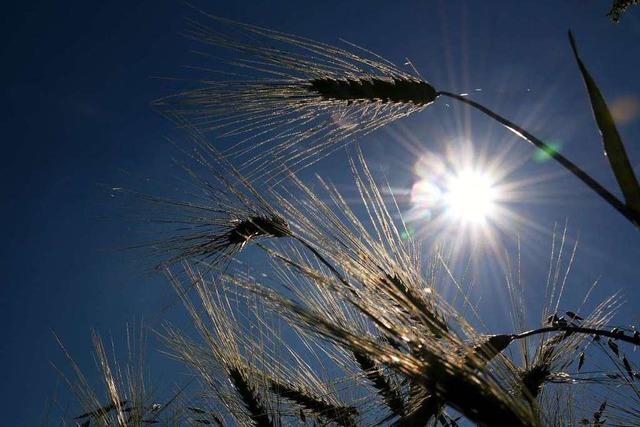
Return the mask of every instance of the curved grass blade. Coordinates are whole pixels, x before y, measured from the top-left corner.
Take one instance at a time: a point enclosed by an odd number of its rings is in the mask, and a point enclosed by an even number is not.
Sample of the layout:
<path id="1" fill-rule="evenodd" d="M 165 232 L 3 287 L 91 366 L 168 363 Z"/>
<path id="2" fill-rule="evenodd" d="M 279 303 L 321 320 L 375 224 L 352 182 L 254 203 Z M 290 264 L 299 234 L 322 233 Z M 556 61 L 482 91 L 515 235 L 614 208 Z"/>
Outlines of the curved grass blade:
<path id="1" fill-rule="evenodd" d="M 627 206 L 636 212 L 640 212 L 640 186 L 627 156 L 625 148 L 615 125 L 615 123 L 602 94 L 596 83 L 580 58 L 573 35 L 570 30 L 568 33 L 571 47 L 583 78 L 586 88 L 588 92 L 594 116 L 602 137 L 605 154 L 608 159 L 617 181 L 623 193 Z"/>

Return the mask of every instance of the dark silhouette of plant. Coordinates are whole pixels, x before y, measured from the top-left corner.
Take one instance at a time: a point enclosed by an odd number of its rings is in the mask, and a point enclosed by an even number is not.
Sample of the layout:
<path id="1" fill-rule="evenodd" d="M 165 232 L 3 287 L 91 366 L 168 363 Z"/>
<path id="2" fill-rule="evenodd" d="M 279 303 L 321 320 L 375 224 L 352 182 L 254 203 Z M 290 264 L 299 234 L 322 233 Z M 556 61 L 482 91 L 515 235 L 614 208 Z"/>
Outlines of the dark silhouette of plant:
<path id="1" fill-rule="evenodd" d="M 527 305 L 520 285 L 507 280 L 513 324 L 500 331 L 484 331 L 477 312 L 460 286 L 443 293 L 443 276 L 453 277 L 444 254 L 437 252 L 424 269 L 419 244 L 407 234 L 394 201 L 384 196 L 359 150 L 348 162 L 359 194 L 358 209 L 322 178 L 312 187 L 293 173 L 348 142 L 402 117 L 422 111 L 443 95 L 479 110 L 556 160 L 636 226 L 640 225 L 640 188 L 601 92 L 579 56 L 572 34 L 569 40 L 584 81 L 609 162 L 624 198 L 623 202 L 576 165 L 524 129 L 465 96 L 436 89 L 416 73 L 408 74 L 379 56 L 350 44 L 354 52 L 295 36 L 210 16 L 215 23 L 238 31 L 237 38 L 192 20 L 187 35 L 252 57 L 237 59 L 235 65 L 272 76 L 267 79 L 246 78 L 226 81 L 200 81 L 200 87 L 158 100 L 154 105 L 187 130 L 189 137 L 189 159 L 198 166 L 185 169 L 202 194 L 181 200 L 134 194 L 149 203 L 152 219 L 167 226 L 167 234 L 145 245 L 162 260 L 159 265 L 188 313 L 196 336 L 167 323 L 161 333 L 169 354 L 192 370 L 195 392 L 185 393 L 185 386 L 163 403 L 152 403 L 139 367 L 127 367 L 125 375 L 108 359 L 100 338 L 93 338 L 107 397 L 101 400 L 74 363 L 76 381 L 68 381 L 84 409 L 73 420 L 81 426 L 170 424 L 175 425 L 336 425 L 457 426 L 462 419 L 482 426 L 599 425 L 639 425 L 640 415 L 627 404 L 640 398 L 635 382 L 640 375 L 625 350 L 640 344 L 640 332 L 611 326 L 611 320 L 621 301 L 614 294 L 589 310 L 582 308 L 561 312 L 559 308 L 568 273 L 561 274 L 565 234 L 553 259 L 540 323 L 532 326 L 525 321 Z M 612 394 L 580 408 L 564 397 L 581 384 Z M 230 150 L 221 152 L 205 139 L 209 130 L 240 138 Z M 614 372 L 596 369 L 595 352 L 603 352 Z M 161 417 L 166 407 L 174 408 L 171 416 Z M 271 263 L 253 264 L 258 257 Z M 245 157 L 237 168 L 233 161 Z"/>
<path id="2" fill-rule="evenodd" d="M 614 0 L 611 8 L 607 15 L 613 23 L 619 23 L 621 16 L 626 13 L 631 6 L 640 4 L 640 0 Z"/>

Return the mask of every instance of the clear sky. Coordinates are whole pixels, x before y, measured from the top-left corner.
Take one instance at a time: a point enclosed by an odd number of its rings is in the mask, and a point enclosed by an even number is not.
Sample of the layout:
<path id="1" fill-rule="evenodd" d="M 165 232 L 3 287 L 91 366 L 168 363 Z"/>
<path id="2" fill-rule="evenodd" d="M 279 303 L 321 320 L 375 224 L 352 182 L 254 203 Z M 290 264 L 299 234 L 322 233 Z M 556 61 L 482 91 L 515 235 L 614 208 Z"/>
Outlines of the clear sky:
<path id="1" fill-rule="evenodd" d="M 200 63 L 188 50 L 202 47 L 178 35 L 193 10 L 178 1 L 100 2 L 31 2 L 11 3 L 3 6 L 0 80 L 3 155 L 1 159 L 2 219 L 0 314 L 3 330 L 0 346 L 1 425 L 33 425 L 43 417 L 47 399 L 67 393 L 50 363 L 66 367 L 51 331 L 56 332 L 84 367 L 90 368 L 90 329 L 120 337 L 127 321 L 155 319 L 173 292 L 139 255 L 120 249 L 138 240 L 137 226 L 125 223 L 107 188 L 118 186 L 169 194 L 180 171 L 170 161 L 176 150 L 162 138 L 173 133 L 172 125 L 151 111 L 148 103 L 176 88 L 153 76 L 180 77 L 185 71 L 179 67 Z M 408 56 L 422 75 L 439 89 L 470 93 L 472 97 L 523 125 L 542 139 L 559 145 L 562 152 L 618 193 L 603 152 L 565 32 L 573 29 L 584 60 L 608 99 L 625 113 L 619 128 L 636 171 L 640 173 L 640 12 L 634 9 L 615 26 L 605 17 L 610 2 L 600 0 L 530 1 L 326 1 L 318 2 L 283 1 L 197 2 L 197 6 L 214 14 L 335 44 L 339 37 L 362 45 L 401 65 Z M 554 223 L 568 224 L 568 237 L 581 240 L 566 301 L 581 297 L 596 278 L 601 282 L 594 299 L 621 290 L 628 303 L 619 315 L 619 323 L 639 324 L 640 232 L 555 164 L 533 160 L 534 150 L 476 112 L 440 99 L 435 106 L 363 139 L 362 147 L 375 173 L 389 180 L 393 188 L 408 189 L 415 183 L 416 150 L 441 152 L 467 139 L 490 159 L 504 154 L 506 162 L 518 167 L 503 179 L 507 182 L 531 181 L 522 188 L 523 196 L 509 208 L 540 228 L 535 232 L 524 224 L 507 229 L 522 238 L 525 281 L 533 293 L 543 290 Z M 305 178 L 316 172 L 350 189 L 342 152 L 304 172 Z M 500 288 L 489 273 L 476 284 L 477 296 L 489 307 L 505 303 L 495 291 Z M 166 366 L 166 360 L 151 348 L 150 369 Z M 158 375 L 171 386 L 171 370 Z M 424 223 L 426 244 L 430 243 L 429 227 Z"/>

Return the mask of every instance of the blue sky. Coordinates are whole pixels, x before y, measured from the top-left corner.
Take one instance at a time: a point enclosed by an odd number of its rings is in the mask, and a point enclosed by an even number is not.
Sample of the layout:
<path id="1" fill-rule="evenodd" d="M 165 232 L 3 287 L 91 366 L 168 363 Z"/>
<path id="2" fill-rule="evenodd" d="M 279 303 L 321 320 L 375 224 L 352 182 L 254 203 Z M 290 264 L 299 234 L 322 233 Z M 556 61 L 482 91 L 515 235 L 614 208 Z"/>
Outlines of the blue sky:
<path id="1" fill-rule="evenodd" d="M 3 147 L 2 168 L 2 285 L 0 289 L 0 318 L 5 329 L 0 344 L 2 425 L 32 425 L 43 417 L 46 399 L 67 392 L 50 364 L 65 365 L 51 331 L 57 332 L 83 366 L 90 367 L 90 329 L 120 337 L 127 321 L 156 318 L 163 305 L 171 299 L 172 290 L 149 267 L 142 255 L 121 249 L 137 240 L 138 226 L 126 223 L 107 189 L 116 185 L 161 193 L 173 191 L 179 171 L 171 161 L 177 152 L 163 137 L 174 134 L 171 124 L 150 110 L 149 103 L 177 87 L 153 76 L 178 77 L 185 73 L 181 66 L 200 63 L 188 50 L 202 46 L 180 37 L 184 18 L 195 13 L 182 2 L 39 2 L 17 3 L 4 7 L 1 75 Z M 196 2 L 206 12 L 332 43 L 341 38 L 360 44 L 399 64 L 408 56 L 426 79 L 440 89 L 470 93 L 477 100 L 523 125 L 543 139 L 561 144 L 562 152 L 611 188 L 615 188 L 565 32 L 572 28 L 585 62 L 610 102 L 640 102 L 640 14 L 634 9 L 615 26 L 605 17 L 609 4 L 599 0 L 538 1 L 534 2 L 453 0 L 390 2 L 375 1 L 271 2 Z M 504 153 L 518 166 L 506 180 L 534 180 L 526 187 L 525 198 L 510 207 L 542 228 L 537 233 L 515 227 L 523 240 L 525 279 L 533 294 L 544 287 L 553 225 L 567 222 L 570 237 L 581 241 L 566 300 L 582 296 L 593 281 L 600 280 L 596 298 L 621 290 L 628 302 L 618 318 L 625 324 L 638 324 L 640 232 L 555 164 L 532 161 L 533 149 L 479 114 L 441 99 L 434 107 L 365 138 L 362 147 L 375 173 L 387 178 L 394 188 L 409 188 L 416 179 L 412 171 L 416 149 L 441 152 L 465 137 L 489 157 Z M 302 173 L 307 179 L 316 172 L 351 190 L 342 152 Z M 640 170 L 640 119 L 636 113 L 619 127 L 637 174 Z M 495 292 L 498 283 L 477 283 L 478 297 L 490 304 L 503 304 Z M 168 363 L 153 347 L 150 352 L 150 368 L 161 367 Z M 171 384 L 172 374 L 164 371 L 158 380 Z"/>

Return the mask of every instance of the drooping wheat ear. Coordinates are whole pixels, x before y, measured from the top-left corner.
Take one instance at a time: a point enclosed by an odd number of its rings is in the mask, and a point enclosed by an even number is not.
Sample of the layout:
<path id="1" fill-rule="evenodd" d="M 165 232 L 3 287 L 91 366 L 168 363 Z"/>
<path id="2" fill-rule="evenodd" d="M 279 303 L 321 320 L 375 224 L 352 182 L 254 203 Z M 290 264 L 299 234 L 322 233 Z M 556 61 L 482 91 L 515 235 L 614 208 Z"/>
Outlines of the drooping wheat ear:
<path id="1" fill-rule="evenodd" d="M 248 245 L 264 238 L 282 238 L 291 234 L 287 221 L 260 192 L 196 132 L 191 132 L 187 142 L 193 149 L 188 153 L 191 163 L 182 166 L 196 190 L 187 193 L 190 198 L 174 200 L 120 189 L 119 192 L 143 202 L 143 219 L 154 226 L 154 235 L 161 236 L 150 242 L 144 242 L 138 246 L 151 250 L 153 255 L 160 257 L 162 266 L 175 264 L 185 260 L 199 260 L 211 265 L 228 262 L 231 257 Z"/>
<path id="2" fill-rule="evenodd" d="M 287 222 L 281 217 L 274 215 L 270 217 L 258 216 L 249 217 L 243 220 L 233 220 L 234 226 L 225 237 L 228 240 L 229 244 L 244 245 L 252 239 L 259 237 L 284 237 L 290 235 Z"/>
<path id="3" fill-rule="evenodd" d="M 481 372 L 464 363 L 450 350 L 446 350 L 433 339 L 423 341 L 423 351 L 421 355 L 414 356 L 392 346 L 361 336 L 357 336 L 347 329 L 348 325 L 336 325 L 322 313 L 302 306 L 254 282 L 239 280 L 235 277 L 230 279 L 235 284 L 249 290 L 271 307 L 278 310 L 295 324 L 311 331 L 353 352 L 363 353 L 376 362 L 384 365 L 398 372 L 419 384 L 424 385 L 446 404 L 461 412 L 471 420 L 482 425 L 498 425 L 502 422 L 507 425 L 520 426 L 532 426 L 539 425 L 538 420 L 521 399 L 514 398 L 502 383 L 498 382 L 494 373 L 486 371 Z"/>
<path id="4" fill-rule="evenodd" d="M 316 418 L 322 418 L 335 423 L 340 426 L 349 427 L 353 427 L 357 425 L 354 417 L 358 416 L 358 412 L 355 407 L 337 406 L 318 396 L 314 396 L 309 390 L 301 390 L 290 385 L 274 381 L 270 381 L 270 390 L 274 393 L 299 405 L 306 410 L 310 411 Z"/>
<path id="5" fill-rule="evenodd" d="M 268 415 L 267 411 L 262 404 L 261 400 L 243 372 L 237 368 L 230 368 L 228 374 L 231 382 L 241 398 L 253 422 L 256 427 L 272 427 L 273 425 Z"/>
<path id="6" fill-rule="evenodd" d="M 220 261 L 225 262 L 248 244 L 253 242 L 260 238 L 274 238 L 288 236 L 287 223 L 281 216 L 273 215 L 269 217 L 256 215 L 238 216 L 233 215 L 224 219 L 208 218 L 202 218 L 201 231 L 197 231 L 178 235 L 154 243 L 160 254 L 167 252 L 171 254 L 171 258 L 165 260 L 164 264 L 170 264 L 187 259 L 199 259 L 213 265 Z M 183 212 L 193 207 L 185 206 Z"/>
<path id="7" fill-rule="evenodd" d="M 593 337 L 606 336 L 612 332 L 602 329 L 612 318 L 619 303 L 616 295 L 606 299 L 595 307 L 591 314 L 583 319 L 569 323 L 562 319 L 558 321 L 554 320 L 552 324 L 535 330 L 513 335 L 513 338 L 519 340 L 538 335 L 542 337 L 539 342 L 533 360 L 521 371 L 522 391 L 525 396 L 531 398 L 537 398 L 547 382 L 554 379 L 559 382 L 554 374 L 559 373 L 569 382 L 574 379 L 563 371 L 578 359 L 580 352 L 583 356 L 585 348 L 591 341 Z M 552 337 L 547 337 L 548 333 L 556 333 Z M 579 372 L 583 361 L 578 366 Z"/>
<path id="8" fill-rule="evenodd" d="M 202 43 L 235 51 L 241 56 L 230 63 L 246 75 L 236 74 L 229 80 L 195 80 L 196 87 L 156 101 L 154 106 L 181 125 L 193 126 L 200 130 L 232 138 L 232 146 L 224 154 L 243 160 L 244 171 L 252 178 L 264 176 L 273 177 L 285 172 L 299 169 L 329 154 L 353 137 L 368 133 L 393 121 L 421 110 L 437 98 L 436 90 L 414 71 L 407 72 L 376 54 L 349 43 L 343 49 L 296 36 L 212 16 L 201 12 L 207 23 L 189 21 L 186 35 Z"/>
<path id="9" fill-rule="evenodd" d="M 354 355 L 356 361 L 364 373 L 366 377 L 373 385 L 377 391 L 382 397 L 394 416 L 401 417 L 405 414 L 405 403 L 398 386 L 391 383 L 389 379 L 382 371 L 381 367 L 376 364 L 372 359 L 362 352 L 355 352 Z"/>

